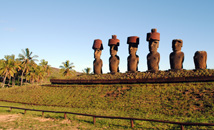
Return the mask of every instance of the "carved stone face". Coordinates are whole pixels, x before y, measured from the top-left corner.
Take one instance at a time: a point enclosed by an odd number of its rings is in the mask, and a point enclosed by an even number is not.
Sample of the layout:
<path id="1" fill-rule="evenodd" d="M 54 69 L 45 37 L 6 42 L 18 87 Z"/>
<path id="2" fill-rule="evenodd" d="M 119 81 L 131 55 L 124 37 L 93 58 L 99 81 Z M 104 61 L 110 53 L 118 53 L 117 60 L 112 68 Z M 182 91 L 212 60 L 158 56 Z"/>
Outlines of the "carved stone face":
<path id="1" fill-rule="evenodd" d="M 152 52 L 157 52 L 157 50 L 159 46 L 159 41 L 157 40 L 150 40 L 149 43 L 149 51 Z"/>
<path id="2" fill-rule="evenodd" d="M 136 55 L 137 50 L 138 48 L 137 49 L 138 45 L 136 44 L 129 44 L 129 54 L 132 55 Z"/>
<path id="3" fill-rule="evenodd" d="M 102 52 L 103 51 L 99 49 L 95 49 L 94 52 L 94 58 L 96 59 L 100 59 L 100 57 Z"/>
<path id="4" fill-rule="evenodd" d="M 172 48 L 174 52 L 181 51 L 181 49 L 183 45 L 184 44 L 180 41 L 178 40 L 174 41 L 174 39 L 172 43 Z"/>
<path id="5" fill-rule="evenodd" d="M 110 46 L 110 55 L 113 56 L 117 55 L 117 53 L 118 47 L 114 45 L 112 46 Z"/>

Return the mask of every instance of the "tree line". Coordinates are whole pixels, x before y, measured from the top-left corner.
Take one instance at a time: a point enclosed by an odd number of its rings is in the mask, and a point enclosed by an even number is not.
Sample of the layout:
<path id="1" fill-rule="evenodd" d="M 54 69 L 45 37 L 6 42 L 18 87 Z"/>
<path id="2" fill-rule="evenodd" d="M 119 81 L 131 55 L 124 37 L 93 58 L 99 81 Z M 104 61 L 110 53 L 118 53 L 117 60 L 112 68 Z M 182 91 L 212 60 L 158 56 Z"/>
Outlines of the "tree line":
<path id="1" fill-rule="evenodd" d="M 15 55 L 5 55 L 3 59 L 0 60 L 0 73 L 1 79 L 0 79 L 2 82 L 1 87 L 5 87 L 5 85 L 12 86 L 16 85 L 20 85 L 22 86 L 24 82 L 29 83 L 40 83 L 51 74 L 51 67 L 52 66 L 48 65 L 48 61 L 44 61 L 46 60 L 42 59 L 39 64 L 36 64 L 35 61 L 38 61 L 38 56 L 33 54 L 28 48 L 20 50 L 23 52 L 18 55 L 18 58 L 15 57 Z M 66 62 L 62 62 L 62 65 L 58 67 L 60 67 L 62 74 L 64 77 L 68 77 L 71 76 L 73 71 L 72 70 L 75 66 L 68 60 L 64 61 Z M 85 68 L 83 71 L 83 73 L 88 74 L 90 73 L 91 69 L 89 68 Z"/>
<path id="2" fill-rule="evenodd" d="M 19 54 L 17 59 L 16 57 L 15 59 L 15 55 L 5 55 L 3 59 L 0 60 L 0 75 L 2 78 L 2 83 L 1 87 L 4 87 L 7 80 L 9 87 L 12 82 L 12 86 L 16 85 L 15 84 L 23 86 L 23 81 L 31 83 L 38 82 L 38 83 L 42 81 L 43 81 L 44 78 L 50 75 L 50 65 L 48 65 L 48 61 L 44 61 L 46 60 L 42 59 L 38 66 L 36 63 L 34 62 L 39 60 L 35 59 L 39 57 L 37 55 L 33 55 L 33 52 L 30 52 L 30 51 L 27 47 L 24 51 L 22 48 L 22 53 Z"/>

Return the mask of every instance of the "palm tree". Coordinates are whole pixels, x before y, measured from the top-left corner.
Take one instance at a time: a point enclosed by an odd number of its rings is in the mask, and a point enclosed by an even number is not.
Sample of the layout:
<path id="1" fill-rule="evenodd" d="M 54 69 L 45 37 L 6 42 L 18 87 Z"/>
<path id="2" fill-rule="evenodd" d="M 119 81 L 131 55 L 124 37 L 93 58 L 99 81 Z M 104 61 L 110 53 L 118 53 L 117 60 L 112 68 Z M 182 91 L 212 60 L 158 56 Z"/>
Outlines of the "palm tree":
<path id="1" fill-rule="evenodd" d="M 1 63 L 0 73 L 4 76 L 2 87 L 4 87 L 6 79 L 7 78 L 11 79 L 9 78 L 14 77 L 14 75 L 17 71 L 16 70 L 17 68 L 21 68 L 20 67 L 15 60 L 15 55 L 10 55 L 12 56 L 7 55 L 3 58 L 5 58 Z"/>
<path id="2" fill-rule="evenodd" d="M 83 72 L 83 73 L 90 74 L 91 68 L 88 67 L 84 69 Z"/>
<path id="3" fill-rule="evenodd" d="M 22 67 L 21 81 L 21 87 L 23 83 L 23 78 L 25 72 L 26 74 L 27 65 L 31 64 L 30 63 L 30 61 L 37 61 L 37 59 L 33 59 L 39 57 L 36 55 L 32 56 L 32 51 L 31 53 L 27 47 L 24 51 L 22 48 L 22 54 L 19 54 L 19 60 L 23 61 L 22 62 L 23 68 Z"/>
<path id="4" fill-rule="evenodd" d="M 30 83 L 34 83 L 35 79 L 35 69 L 38 65 L 33 61 L 31 61 L 26 67 L 25 76 L 26 80 L 27 81 L 25 82 L 30 81 Z"/>
<path id="5" fill-rule="evenodd" d="M 37 65 L 34 61 L 30 61 L 29 64 L 26 65 L 25 74 L 26 84 L 28 80 L 27 77 L 29 75 L 31 75 L 29 74 L 33 72 L 31 71 L 32 69 L 37 67 Z M 24 66 L 24 65 L 23 64 L 23 66 Z"/>
<path id="6" fill-rule="evenodd" d="M 35 69 L 35 75 L 37 83 L 40 83 L 38 82 L 43 81 L 43 79 L 46 75 L 46 73 L 43 67 L 41 66 L 37 66 Z"/>
<path id="7" fill-rule="evenodd" d="M 63 70 L 63 75 L 66 76 L 66 77 L 70 75 L 70 70 L 71 72 L 72 68 L 76 67 L 72 65 L 74 64 L 72 63 L 68 63 L 71 61 L 67 60 L 66 61 L 61 63 L 64 65 L 59 67 Z"/>
<path id="8" fill-rule="evenodd" d="M 49 76 L 51 72 L 51 68 L 49 64 L 48 66 L 48 61 L 46 61 L 43 59 L 42 59 L 40 64 L 39 65 L 43 67 L 45 72 L 47 73 L 47 76 Z"/>
<path id="9" fill-rule="evenodd" d="M 17 66 L 16 71 L 18 72 L 14 74 L 14 77 L 12 77 L 12 86 L 16 85 L 15 84 L 16 77 L 17 78 L 18 78 L 20 70 L 21 70 L 21 61 L 18 60 L 20 59 L 15 59 L 15 62 Z"/>
<path id="10" fill-rule="evenodd" d="M 19 60 L 17 59 L 15 59 L 15 55 L 12 55 L 8 57 L 12 60 L 12 61 L 15 67 L 16 71 L 16 73 L 14 73 L 14 76 L 12 78 L 12 88 L 15 84 L 15 80 L 18 74 L 17 72 L 18 72 L 21 68 L 21 64 Z M 9 84 L 11 81 L 10 82 L 11 78 L 11 76 L 9 79 Z"/>
<path id="11" fill-rule="evenodd" d="M 30 83 L 32 83 L 33 84 L 35 80 L 35 72 L 34 67 L 32 67 L 29 73 L 26 74 L 26 79 L 30 81 Z"/>

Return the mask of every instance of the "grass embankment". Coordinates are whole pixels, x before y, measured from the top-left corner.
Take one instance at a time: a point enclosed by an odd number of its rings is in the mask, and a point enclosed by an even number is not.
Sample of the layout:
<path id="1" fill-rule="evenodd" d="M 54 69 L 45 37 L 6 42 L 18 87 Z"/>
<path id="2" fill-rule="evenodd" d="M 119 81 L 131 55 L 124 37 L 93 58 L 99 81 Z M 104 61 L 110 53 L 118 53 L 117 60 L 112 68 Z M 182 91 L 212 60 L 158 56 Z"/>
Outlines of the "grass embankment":
<path id="1" fill-rule="evenodd" d="M 212 69 L 203 69 L 199 70 L 186 70 L 168 71 L 159 71 L 155 73 L 151 72 L 145 72 L 127 73 L 117 73 L 113 75 L 111 74 L 93 75 L 87 75 L 85 74 L 77 76 L 69 77 L 66 78 L 69 79 L 80 79 L 85 80 L 102 79 L 135 79 L 152 78 L 165 78 L 182 77 L 190 77 L 207 76 L 214 76 L 214 70 Z"/>
<path id="2" fill-rule="evenodd" d="M 49 110 L 60 110 L 64 111 L 66 110 L 74 112 L 110 116 L 116 116 L 131 117 L 164 120 L 186 122 L 193 122 L 214 123 L 214 82 L 209 83 L 190 83 L 168 84 L 149 84 L 127 85 L 89 85 L 86 87 L 82 85 L 70 85 L 70 87 L 57 87 L 35 86 L 29 86 L 9 88 L 0 89 L 0 99 L 10 101 L 28 103 L 46 105 L 51 107 L 47 107 L 31 106 L 25 105 L 25 107 Z M 130 126 L 129 121 L 101 119 L 97 121 L 98 127 L 111 126 L 110 128 L 121 129 L 126 128 Z M 157 128 L 168 129 L 180 128 L 179 126 L 166 124 L 137 121 L 135 123 L 135 128 L 146 129 L 153 129 Z M 208 129 L 211 127 L 187 127 L 190 128 L 201 128 Z M 92 123 L 92 118 L 83 118 L 87 120 Z M 58 107 L 52 107 L 57 105 Z"/>

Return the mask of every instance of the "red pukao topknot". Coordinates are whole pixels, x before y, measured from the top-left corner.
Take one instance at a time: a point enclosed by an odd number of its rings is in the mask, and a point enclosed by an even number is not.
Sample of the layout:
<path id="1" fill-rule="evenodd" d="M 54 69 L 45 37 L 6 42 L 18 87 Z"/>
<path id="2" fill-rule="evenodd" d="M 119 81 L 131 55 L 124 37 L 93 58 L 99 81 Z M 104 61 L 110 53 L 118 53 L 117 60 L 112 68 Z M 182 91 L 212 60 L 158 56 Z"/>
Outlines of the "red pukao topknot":
<path id="1" fill-rule="evenodd" d="M 160 33 L 157 32 L 157 29 L 153 29 L 152 28 L 151 33 L 147 33 L 147 41 L 153 40 L 157 40 L 160 41 Z"/>
<path id="2" fill-rule="evenodd" d="M 94 43 L 92 47 L 92 49 L 98 49 L 103 50 L 102 40 L 98 39 L 96 39 L 95 38 Z"/>

